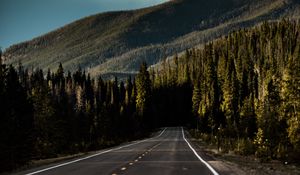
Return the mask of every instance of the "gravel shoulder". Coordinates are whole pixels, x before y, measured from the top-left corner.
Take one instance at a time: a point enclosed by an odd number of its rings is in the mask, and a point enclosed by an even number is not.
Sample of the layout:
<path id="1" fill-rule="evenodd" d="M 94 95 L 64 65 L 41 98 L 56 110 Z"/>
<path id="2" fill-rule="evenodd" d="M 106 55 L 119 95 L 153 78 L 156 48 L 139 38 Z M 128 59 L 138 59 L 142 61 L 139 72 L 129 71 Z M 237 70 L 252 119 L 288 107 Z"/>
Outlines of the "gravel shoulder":
<path id="1" fill-rule="evenodd" d="M 275 160 L 268 162 L 261 162 L 254 156 L 244 156 L 238 155 L 233 152 L 225 153 L 218 152 L 216 146 L 209 145 L 202 141 L 194 139 L 190 139 L 195 145 L 196 149 L 201 150 L 205 156 L 203 157 L 210 157 L 207 162 L 211 164 L 220 174 L 225 175 L 229 174 L 246 175 L 300 175 L 300 166 L 295 164 L 285 164 L 282 162 Z"/>

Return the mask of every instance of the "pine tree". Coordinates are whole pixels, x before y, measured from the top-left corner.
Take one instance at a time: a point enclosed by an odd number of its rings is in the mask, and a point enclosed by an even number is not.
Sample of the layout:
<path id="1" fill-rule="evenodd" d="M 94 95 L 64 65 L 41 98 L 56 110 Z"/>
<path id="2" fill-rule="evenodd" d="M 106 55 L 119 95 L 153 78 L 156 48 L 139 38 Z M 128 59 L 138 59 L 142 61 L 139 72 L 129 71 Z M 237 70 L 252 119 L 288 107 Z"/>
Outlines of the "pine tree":
<path id="1" fill-rule="evenodd" d="M 63 80 L 64 78 L 64 70 L 62 64 L 63 63 L 60 63 L 58 68 L 56 72 L 56 76 L 57 82 L 59 82 Z"/>
<path id="2" fill-rule="evenodd" d="M 281 101 L 279 94 L 279 88 L 276 82 L 271 78 L 268 83 L 266 89 L 267 87 L 267 94 L 263 103 L 261 107 L 261 113 L 259 116 L 258 121 L 258 125 L 263 131 L 263 135 L 265 139 L 268 144 L 267 146 L 269 147 L 271 155 L 269 155 L 273 158 L 276 157 L 276 150 L 278 145 L 280 141 L 280 125 L 279 112 Z"/>
<path id="3" fill-rule="evenodd" d="M 125 86 L 123 82 L 120 83 L 119 92 L 120 104 L 123 104 L 125 101 L 126 91 Z"/>
<path id="4" fill-rule="evenodd" d="M 192 101 L 193 107 L 192 105 L 193 114 L 196 116 L 198 116 L 199 105 L 201 100 L 201 94 L 199 86 L 199 82 L 197 82 L 194 84 L 193 91 Z"/>
<path id="5" fill-rule="evenodd" d="M 38 158 L 44 158 L 48 156 L 53 156 L 55 149 L 53 145 L 55 142 L 54 138 L 52 136 L 55 134 L 53 129 L 55 128 L 55 118 L 54 120 L 55 112 L 55 106 L 54 106 L 52 98 L 50 94 L 50 90 L 47 85 L 46 87 L 44 84 L 40 79 L 36 78 L 35 77 L 36 84 L 32 89 L 31 91 L 33 104 L 34 114 L 34 130 L 36 134 L 35 135 L 35 143 L 34 147 L 36 151 L 35 155 L 37 159 Z"/>
<path id="6" fill-rule="evenodd" d="M 238 95 L 239 90 L 238 89 L 238 85 L 235 68 L 234 61 L 235 60 L 231 59 L 227 68 L 225 81 L 223 86 L 224 100 L 221 106 L 221 107 L 224 112 L 227 119 L 227 124 L 232 127 L 235 131 L 236 132 L 239 121 L 238 114 Z"/>
<path id="7" fill-rule="evenodd" d="M 138 114 L 141 118 L 140 117 L 139 122 L 142 128 L 146 129 L 146 130 L 151 128 L 151 121 L 149 111 L 150 113 L 151 89 L 151 84 L 149 72 L 147 71 L 147 67 L 146 63 L 142 63 L 140 67 L 140 70 L 137 76 L 136 77 L 136 109 Z"/>
<path id="8" fill-rule="evenodd" d="M 252 139 L 257 130 L 256 119 L 256 115 L 254 107 L 254 101 L 253 96 L 251 93 L 250 96 L 243 101 L 243 105 L 241 108 L 240 114 L 241 116 L 240 126 L 239 126 L 243 136 L 246 138 L 250 138 Z"/>
<path id="9" fill-rule="evenodd" d="M 151 83 L 149 73 L 147 70 L 147 66 L 146 63 L 142 63 L 140 69 L 139 73 L 136 78 L 136 88 L 137 92 L 136 103 L 136 107 L 140 115 L 143 116 L 145 113 L 149 108 L 150 97 L 151 91 Z"/>
<path id="10" fill-rule="evenodd" d="M 125 100 L 125 104 L 128 105 L 131 103 L 131 99 L 133 86 L 131 79 L 131 77 L 129 77 L 126 82 L 126 87 Z"/>

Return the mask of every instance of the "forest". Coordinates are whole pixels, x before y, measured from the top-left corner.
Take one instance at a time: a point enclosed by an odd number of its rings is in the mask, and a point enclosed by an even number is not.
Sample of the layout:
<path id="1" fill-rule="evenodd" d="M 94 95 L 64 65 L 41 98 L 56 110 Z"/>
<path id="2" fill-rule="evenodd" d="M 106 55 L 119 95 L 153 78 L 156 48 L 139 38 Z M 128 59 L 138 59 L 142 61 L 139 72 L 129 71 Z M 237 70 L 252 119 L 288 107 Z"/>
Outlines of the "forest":
<path id="1" fill-rule="evenodd" d="M 266 22 L 256 27 L 249 29 L 242 29 L 207 44 L 201 48 L 188 49 L 185 54 L 163 61 L 159 69 L 152 67 L 148 68 L 146 63 L 141 64 L 139 73 L 133 78 L 129 78 L 124 82 L 115 80 L 104 80 L 100 77 L 93 78 L 83 70 L 79 68 L 76 72 L 65 72 L 61 63 L 55 72 L 49 71 L 45 73 L 37 68 L 26 69 L 20 62 L 18 66 L 7 65 L 0 63 L 0 171 L 7 171 L 28 164 L 32 160 L 48 158 L 100 149 L 132 140 L 149 136 L 154 129 L 165 126 L 184 126 L 190 129 L 191 135 L 217 145 L 219 150 L 225 152 L 232 150 L 242 155 L 255 155 L 263 161 L 274 159 L 297 162 L 300 156 L 300 26 L 297 21 L 283 20 L 279 22 Z"/>
<path id="2" fill-rule="evenodd" d="M 300 152 L 300 30 L 299 21 L 283 20 L 279 22 L 265 22 L 260 25 L 250 29 L 242 29 L 207 44 L 201 48 L 187 50 L 183 56 L 176 56 L 168 61 L 164 61 L 160 68 L 155 68 L 149 71 L 157 75 L 153 79 L 154 85 L 162 88 L 177 86 L 183 83 L 192 86 L 191 107 L 194 123 L 190 126 L 195 129 L 190 132 L 194 137 L 199 138 L 217 146 L 219 151 L 226 152 L 231 150 L 243 155 L 255 155 L 263 161 L 275 159 L 291 162 L 299 162 Z"/>

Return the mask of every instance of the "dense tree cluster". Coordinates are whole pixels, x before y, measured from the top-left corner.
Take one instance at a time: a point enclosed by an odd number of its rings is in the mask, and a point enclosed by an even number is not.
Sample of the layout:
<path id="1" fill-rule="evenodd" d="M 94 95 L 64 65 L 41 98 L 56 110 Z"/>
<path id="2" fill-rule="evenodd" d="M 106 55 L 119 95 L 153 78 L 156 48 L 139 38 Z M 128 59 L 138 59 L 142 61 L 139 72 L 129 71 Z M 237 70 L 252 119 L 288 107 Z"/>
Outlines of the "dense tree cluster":
<path id="1" fill-rule="evenodd" d="M 191 109 L 194 117 L 197 121 L 195 126 L 202 132 L 202 136 L 218 145 L 220 150 L 227 151 L 231 149 L 243 154 L 255 154 L 259 157 L 268 159 L 272 158 L 285 159 L 299 158 L 300 152 L 300 59 L 300 23 L 293 21 L 284 20 L 280 22 L 264 23 L 252 29 L 242 29 L 229 35 L 207 44 L 200 49 L 187 50 L 183 56 L 163 62 L 160 70 L 151 70 L 156 74 L 155 81 L 156 86 L 178 86 L 187 83 L 192 86 Z"/>
<path id="2" fill-rule="evenodd" d="M 149 121 L 146 117 L 145 113 L 149 105 L 150 83 L 149 74 L 145 65 L 142 67 L 141 72 L 137 77 L 136 83 L 129 78 L 126 83 L 115 81 L 103 81 L 100 76 L 96 81 L 80 69 L 73 74 L 69 72 L 65 73 L 61 63 L 55 73 L 49 71 L 45 76 L 42 70 L 25 70 L 21 64 L 16 68 L 1 64 L 0 75 L 0 140 L 0 168 L 2 171 L 17 167 L 33 159 L 41 159 L 91 150 L 113 145 L 140 137 L 145 136 L 148 132 L 150 128 L 143 122 Z M 142 113 L 136 111 L 137 107 Z M 144 80 L 147 80 L 144 85 Z"/>

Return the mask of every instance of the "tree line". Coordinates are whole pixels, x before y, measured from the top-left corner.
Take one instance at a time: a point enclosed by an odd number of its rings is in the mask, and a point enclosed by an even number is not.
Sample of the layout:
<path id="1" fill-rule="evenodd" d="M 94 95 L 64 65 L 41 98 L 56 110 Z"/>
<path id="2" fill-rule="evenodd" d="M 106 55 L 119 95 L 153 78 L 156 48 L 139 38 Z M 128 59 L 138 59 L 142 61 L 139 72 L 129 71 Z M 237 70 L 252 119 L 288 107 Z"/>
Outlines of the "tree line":
<path id="1" fill-rule="evenodd" d="M 128 78 L 126 82 L 118 82 L 117 77 L 113 80 L 104 80 L 99 76 L 96 80 L 91 78 L 90 75 L 79 69 L 72 74 L 69 72 L 65 73 L 61 63 L 55 73 L 49 71 L 45 74 L 40 69 L 32 70 L 25 69 L 20 63 L 15 69 L 12 65 L 7 65 L 0 63 L 0 70 L 0 159 L 0 166 L 1 171 L 10 170 L 25 164 L 34 159 L 41 159 L 55 157 L 62 155 L 99 149 L 146 136 L 154 126 L 154 122 L 148 118 L 150 109 L 151 82 L 146 64 L 141 65 L 141 73 L 137 75 L 135 80 Z"/>

